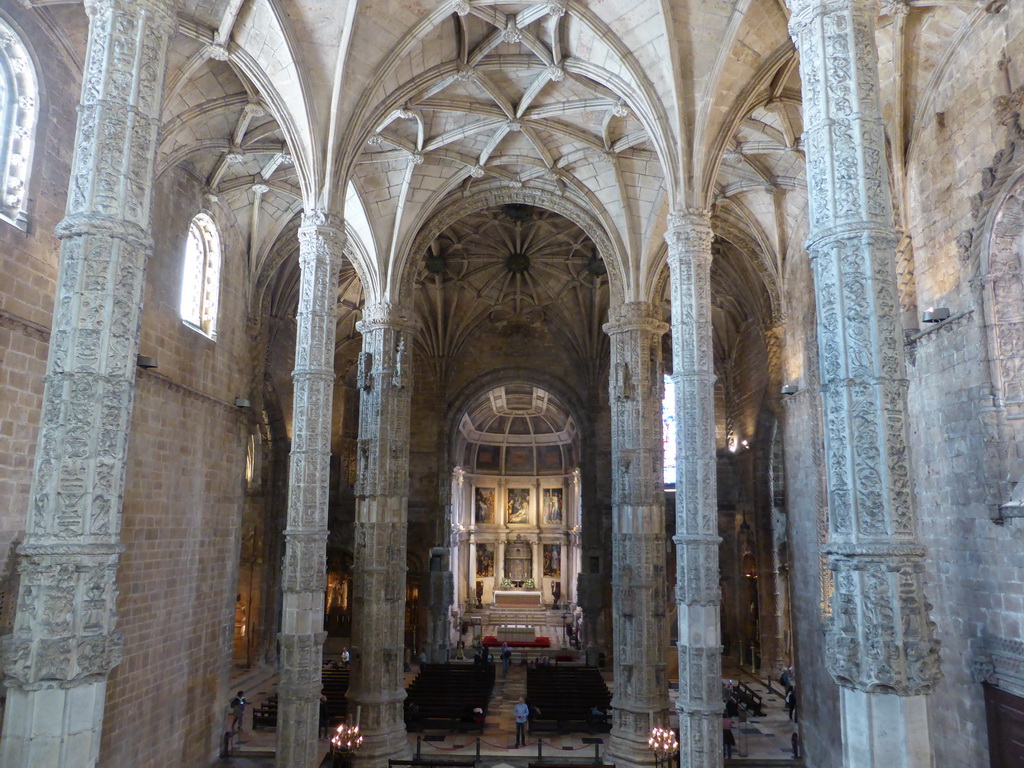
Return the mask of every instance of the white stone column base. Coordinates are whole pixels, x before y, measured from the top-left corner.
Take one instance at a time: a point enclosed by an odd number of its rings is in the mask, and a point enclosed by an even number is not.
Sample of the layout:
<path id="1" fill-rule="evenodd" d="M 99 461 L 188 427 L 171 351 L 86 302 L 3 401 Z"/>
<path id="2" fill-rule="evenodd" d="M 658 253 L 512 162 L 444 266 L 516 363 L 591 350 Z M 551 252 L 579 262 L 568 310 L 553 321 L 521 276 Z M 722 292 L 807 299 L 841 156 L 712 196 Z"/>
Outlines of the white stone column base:
<path id="1" fill-rule="evenodd" d="M 106 681 L 65 688 L 49 688 L 28 692 L 12 687 L 8 689 L 4 728 L 5 737 L 0 745 L 0 764 L 6 768 L 37 768 L 57 766 L 64 768 L 93 768 L 98 763 Z"/>
<path id="2" fill-rule="evenodd" d="M 892 694 L 868 693 L 843 687 L 841 691 L 841 723 L 843 750 L 843 765 L 847 768 L 934 768 L 935 762 L 931 751 L 928 715 L 928 699 L 926 695 L 902 696 Z"/>
<path id="3" fill-rule="evenodd" d="M 626 730 L 620 731 L 613 729 L 610 735 L 608 748 L 603 758 L 603 763 L 612 764 L 621 768 L 630 768 L 644 766 L 654 766 L 656 761 L 654 753 L 650 749 L 646 740 L 638 741 L 638 734 Z"/>

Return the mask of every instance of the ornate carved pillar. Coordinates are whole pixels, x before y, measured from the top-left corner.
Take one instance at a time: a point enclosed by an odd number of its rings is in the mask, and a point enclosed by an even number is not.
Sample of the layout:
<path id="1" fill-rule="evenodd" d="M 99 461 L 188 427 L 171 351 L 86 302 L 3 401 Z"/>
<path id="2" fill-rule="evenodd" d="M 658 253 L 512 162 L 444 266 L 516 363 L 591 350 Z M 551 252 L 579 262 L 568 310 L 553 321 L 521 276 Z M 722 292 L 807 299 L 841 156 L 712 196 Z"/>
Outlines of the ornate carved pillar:
<path id="1" fill-rule="evenodd" d="M 771 416 L 770 430 L 758 442 L 758 485 L 767 503 L 755 515 L 758 538 L 758 556 L 761 623 L 761 674 L 777 679 L 786 665 L 783 661 L 785 594 L 782 582 L 784 575 L 780 570 L 785 568 L 780 559 L 787 534 L 782 479 L 782 409 L 781 402 L 782 372 L 782 357 L 785 326 L 780 319 L 773 325 L 765 329 L 764 336 L 768 360 L 768 389 L 764 404 Z"/>
<path id="2" fill-rule="evenodd" d="M 343 223 L 320 211 L 305 212 L 299 232 L 301 279 L 298 311 L 294 382 L 293 433 L 290 458 L 288 508 L 282 585 L 283 599 L 279 650 L 279 707 L 277 745 L 277 763 L 288 768 L 308 768 L 316 758 L 323 639 L 323 611 L 326 582 L 326 554 L 335 345 L 337 285 L 344 247 Z"/>
<path id="3" fill-rule="evenodd" d="M 714 768 L 722 764 L 721 709 L 721 648 L 717 482 L 714 409 L 714 371 L 710 284 L 712 232 L 707 211 L 689 210 L 670 216 L 666 237 L 671 284 L 673 351 L 673 378 L 676 392 L 677 438 L 676 548 L 679 674 L 679 696 L 677 701 L 680 729 L 680 768 Z"/>
<path id="4" fill-rule="evenodd" d="M 88 0 L 85 7 L 90 18 L 86 60 L 66 215 L 56 231 L 62 245 L 37 452 L 24 542 L 19 549 L 20 584 L 13 633 L 2 640 L 8 692 L 0 760 L 6 768 L 53 766 L 92 767 L 98 761 L 108 673 L 122 660 L 123 637 L 116 627 L 116 575 L 122 548 L 119 536 L 140 327 L 145 268 L 152 246 L 150 226 L 154 166 L 168 42 L 175 26 L 175 8 L 170 0 Z"/>
<path id="5" fill-rule="evenodd" d="M 918 541 L 910 488 L 906 438 L 906 382 L 894 267 L 896 242 L 878 92 L 879 86 L 874 24 L 878 6 L 871 0 L 791 0 L 790 32 L 800 52 L 810 211 L 809 250 L 815 277 L 830 531 L 825 549 L 835 575 L 832 618 L 827 641 L 829 671 L 840 685 L 844 759 L 846 766 L 928 766 L 932 764 L 926 697 L 940 678 L 939 655 L 923 587 L 924 549 Z"/>
<path id="6" fill-rule="evenodd" d="M 450 609 L 453 603 L 454 586 L 452 572 L 449 567 L 448 549 L 444 547 L 435 547 L 431 549 L 429 580 L 429 591 L 428 639 L 427 644 L 429 662 L 433 665 L 448 662 L 447 650 L 451 626 Z"/>
<path id="7" fill-rule="evenodd" d="M 631 765 L 653 764 L 653 754 L 647 746 L 652 725 L 667 726 L 666 693 L 668 686 L 663 655 L 669 639 L 665 620 L 666 596 L 662 413 L 663 377 L 661 337 L 668 329 L 655 306 L 639 302 L 622 305 L 612 311 L 604 330 L 611 337 L 612 495 L 613 512 L 612 559 L 612 584 L 615 688 L 612 732 L 609 745 L 610 763 L 619 761 Z"/>
<path id="8" fill-rule="evenodd" d="M 403 713 L 404 690 L 403 681 L 406 552 L 408 501 L 411 385 L 411 347 L 416 326 L 413 311 L 399 305 L 384 302 L 365 306 L 358 329 L 363 335 L 363 348 L 359 360 L 358 385 L 360 389 L 359 464 L 354 554 L 355 592 L 353 646 L 356 661 L 349 696 L 349 711 L 361 706 L 361 726 L 366 740 L 356 757 L 359 764 L 373 767 L 408 754 Z"/>

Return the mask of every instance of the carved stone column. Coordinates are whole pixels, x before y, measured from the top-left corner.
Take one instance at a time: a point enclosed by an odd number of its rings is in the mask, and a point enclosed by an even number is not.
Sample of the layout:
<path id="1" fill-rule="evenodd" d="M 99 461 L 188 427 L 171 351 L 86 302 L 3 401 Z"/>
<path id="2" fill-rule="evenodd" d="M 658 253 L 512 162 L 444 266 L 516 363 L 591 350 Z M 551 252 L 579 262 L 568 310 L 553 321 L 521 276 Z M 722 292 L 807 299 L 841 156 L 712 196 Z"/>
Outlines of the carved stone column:
<path id="1" fill-rule="evenodd" d="M 791 0 L 790 32 L 800 52 L 810 211 L 809 250 L 815 277 L 829 511 L 829 537 L 825 549 L 835 576 L 832 617 L 827 642 L 829 671 L 840 685 L 844 759 L 846 766 L 928 766 L 932 765 L 926 698 L 940 678 L 939 655 L 923 587 L 924 549 L 918 541 L 910 488 L 906 436 L 906 382 L 894 267 L 896 241 L 878 92 L 879 84 L 874 24 L 878 6 L 871 0 Z"/>
<path id="2" fill-rule="evenodd" d="M 317 749 L 318 711 L 321 682 L 324 595 L 326 586 L 326 552 L 330 470 L 330 456 L 338 275 L 344 250 L 343 224 L 319 210 L 304 214 L 299 232 L 301 277 L 298 311 L 294 383 L 293 433 L 290 460 L 288 510 L 282 583 L 283 599 L 280 640 L 277 764 L 289 768 L 307 768 L 315 763 Z"/>
<path id="3" fill-rule="evenodd" d="M 451 631 L 450 609 L 453 603 L 454 587 L 453 574 L 449 567 L 448 549 L 444 547 L 435 547 L 431 549 L 429 580 L 429 605 L 428 628 L 428 658 L 431 665 L 448 662 L 447 650 Z"/>
<path id="4" fill-rule="evenodd" d="M 8 693 L 0 757 L 4 768 L 48 766 L 91 767 L 98 762 L 108 674 L 122 659 L 123 637 L 116 627 L 116 575 L 122 548 L 119 536 L 146 263 L 153 247 L 150 228 L 154 166 L 168 42 L 176 24 L 173 3 L 165 0 L 92 0 L 85 3 L 90 19 L 83 83 L 66 215 L 55 232 L 61 240 L 60 264 L 37 451 L 24 542 L 19 549 L 20 584 L 13 633 L 2 640 Z"/>
<path id="5" fill-rule="evenodd" d="M 786 665 L 783 660 L 785 627 L 783 623 L 786 600 L 782 581 L 785 577 L 780 568 L 785 569 L 780 559 L 787 536 L 783 485 L 781 440 L 782 430 L 782 356 L 785 330 L 784 321 L 780 319 L 764 332 L 768 363 L 768 389 L 764 406 L 771 415 L 770 431 L 759 441 L 758 450 L 763 453 L 758 458 L 760 486 L 767 502 L 757 515 L 759 583 L 761 619 L 761 674 L 777 679 Z"/>
<path id="6" fill-rule="evenodd" d="M 411 351 L 415 322 L 412 311 L 396 304 L 379 303 L 366 306 L 357 329 L 363 334 L 363 348 L 359 360 L 358 385 L 360 389 L 359 468 L 355 529 L 353 646 L 355 660 L 348 711 L 361 706 L 361 725 L 366 741 L 356 756 L 359 765 L 378 766 L 408 753 L 403 714 L 404 689 L 403 680 L 405 589 L 411 390 Z"/>
<path id="7" fill-rule="evenodd" d="M 669 641 L 666 622 L 665 528 L 662 417 L 663 377 L 661 337 L 668 329 L 655 306 L 640 302 L 622 305 L 613 311 L 604 329 L 611 339 L 612 495 L 613 512 L 612 573 L 615 693 L 608 762 L 621 762 L 630 765 L 653 764 L 654 758 L 647 744 L 652 725 L 667 726 L 667 683 L 664 653 Z"/>
<path id="8" fill-rule="evenodd" d="M 714 382 L 710 280 L 713 235 L 706 210 L 689 210 L 670 216 L 666 237 L 671 285 L 673 352 L 673 379 L 675 387 L 677 423 L 676 546 L 679 683 L 680 768 L 715 768 L 722 765 L 721 700 L 721 649 L 717 475 L 715 443 Z"/>

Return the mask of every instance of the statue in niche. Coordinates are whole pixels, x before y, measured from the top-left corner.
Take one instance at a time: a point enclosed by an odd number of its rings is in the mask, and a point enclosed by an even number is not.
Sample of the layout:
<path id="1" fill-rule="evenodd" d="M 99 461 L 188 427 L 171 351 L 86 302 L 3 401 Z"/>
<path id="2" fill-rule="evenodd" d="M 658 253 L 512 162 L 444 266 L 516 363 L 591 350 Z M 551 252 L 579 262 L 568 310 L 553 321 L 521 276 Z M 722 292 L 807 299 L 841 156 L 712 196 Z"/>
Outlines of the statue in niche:
<path id="1" fill-rule="evenodd" d="M 529 542 L 522 541 L 521 536 L 517 536 L 515 541 L 507 543 L 505 554 L 505 573 L 508 579 L 518 586 L 522 586 L 523 583 L 532 578 L 532 548 Z"/>

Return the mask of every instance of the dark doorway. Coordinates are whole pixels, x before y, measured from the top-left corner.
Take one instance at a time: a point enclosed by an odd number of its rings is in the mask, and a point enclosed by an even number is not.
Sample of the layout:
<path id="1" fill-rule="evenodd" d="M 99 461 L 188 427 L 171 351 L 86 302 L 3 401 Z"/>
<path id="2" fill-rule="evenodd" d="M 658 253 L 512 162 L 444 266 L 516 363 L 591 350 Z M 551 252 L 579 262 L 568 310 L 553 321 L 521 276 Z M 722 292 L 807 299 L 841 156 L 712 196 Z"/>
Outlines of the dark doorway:
<path id="1" fill-rule="evenodd" d="M 1024 699 L 1015 695 L 986 684 L 984 685 L 989 742 L 992 768 L 1018 768 L 1024 765 Z"/>

